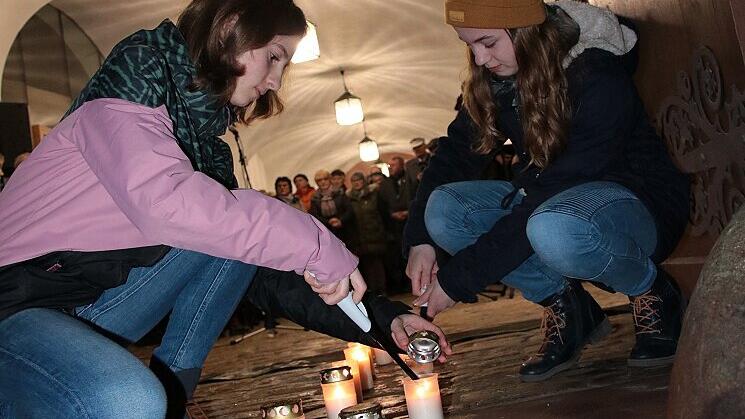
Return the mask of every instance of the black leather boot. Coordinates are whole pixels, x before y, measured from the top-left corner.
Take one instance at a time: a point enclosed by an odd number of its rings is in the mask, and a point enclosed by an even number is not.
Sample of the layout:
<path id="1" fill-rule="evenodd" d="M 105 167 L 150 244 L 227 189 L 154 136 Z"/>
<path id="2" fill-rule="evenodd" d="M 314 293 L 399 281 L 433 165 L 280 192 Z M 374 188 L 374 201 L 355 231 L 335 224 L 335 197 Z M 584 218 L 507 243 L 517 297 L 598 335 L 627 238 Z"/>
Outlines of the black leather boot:
<path id="1" fill-rule="evenodd" d="M 519 371 L 519 378 L 525 382 L 532 382 L 545 380 L 560 372 L 573 367 L 577 362 L 585 345 L 598 342 L 610 332 L 612 328 L 606 316 L 596 302 L 582 287 L 578 281 L 570 279 L 563 293 L 554 295 L 539 303 L 545 307 L 543 316 L 542 329 L 544 336 L 544 340 L 537 354 L 528 359 L 521 367 Z"/>
<path id="2" fill-rule="evenodd" d="M 628 360 L 628 365 L 634 367 L 650 367 L 671 364 L 674 359 L 686 304 L 678 286 L 666 272 L 658 267 L 657 276 L 652 287 L 648 292 L 635 297 L 629 296 L 636 334 L 636 343 Z"/>

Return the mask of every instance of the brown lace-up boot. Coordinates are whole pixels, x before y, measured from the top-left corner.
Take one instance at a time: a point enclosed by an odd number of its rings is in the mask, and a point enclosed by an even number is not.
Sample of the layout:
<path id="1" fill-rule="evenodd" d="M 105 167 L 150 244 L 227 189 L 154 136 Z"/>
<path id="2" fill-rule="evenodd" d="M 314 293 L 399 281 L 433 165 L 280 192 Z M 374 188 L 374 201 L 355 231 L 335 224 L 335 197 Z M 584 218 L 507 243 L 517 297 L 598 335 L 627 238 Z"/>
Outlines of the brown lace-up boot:
<path id="1" fill-rule="evenodd" d="M 519 376 L 522 381 L 528 382 L 541 381 L 549 378 L 558 373 L 574 366 L 580 357 L 582 350 L 586 344 L 598 342 L 610 332 L 612 328 L 606 316 L 598 305 L 576 280 L 569 280 L 568 285 L 562 293 L 554 295 L 540 303 L 544 308 L 542 327 L 544 338 L 543 342 L 537 354 L 529 358 L 520 368 Z"/>
<path id="2" fill-rule="evenodd" d="M 658 268 L 657 276 L 650 290 L 641 295 L 629 298 L 635 326 L 636 336 L 636 343 L 628 360 L 628 365 L 635 367 L 649 367 L 669 364 L 673 362 L 677 347 L 678 338 L 680 334 L 685 307 L 685 301 L 676 283 L 666 272 Z"/>

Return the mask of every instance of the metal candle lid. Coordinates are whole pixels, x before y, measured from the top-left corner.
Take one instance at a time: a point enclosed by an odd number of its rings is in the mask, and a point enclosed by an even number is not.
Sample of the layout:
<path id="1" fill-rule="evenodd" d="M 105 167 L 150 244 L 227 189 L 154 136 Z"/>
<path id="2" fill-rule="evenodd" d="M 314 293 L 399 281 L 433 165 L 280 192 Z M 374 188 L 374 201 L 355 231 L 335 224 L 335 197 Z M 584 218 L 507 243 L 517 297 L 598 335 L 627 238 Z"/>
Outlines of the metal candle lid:
<path id="1" fill-rule="evenodd" d="M 345 408 L 339 413 L 339 419 L 383 419 L 382 407 L 379 403 L 373 402 L 364 402 L 353 406 Z"/>
<path id="2" fill-rule="evenodd" d="M 432 363 L 440 356 L 441 352 L 438 335 L 433 332 L 424 330 L 426 331 L 417 331 L 409 336 L 409 343 L 407 347 L 407 353 L 411 359 L 420 364 Z"/>
<path id="3" fill-rule="evenodd" d="M 321 384 L 328 384 L 351 380 L 353 379 L 350 366 L 341 366 L 327 369 L 320 371 L 321 379 Z"/>
<path id="4" fill-rule="evenodd" d="M 261 407 L 261 417 L 268 419 L 304 419 L 304 413 L 301 399 L 294 399 L 292 400 L 287 400 L 272 402 Z"/>

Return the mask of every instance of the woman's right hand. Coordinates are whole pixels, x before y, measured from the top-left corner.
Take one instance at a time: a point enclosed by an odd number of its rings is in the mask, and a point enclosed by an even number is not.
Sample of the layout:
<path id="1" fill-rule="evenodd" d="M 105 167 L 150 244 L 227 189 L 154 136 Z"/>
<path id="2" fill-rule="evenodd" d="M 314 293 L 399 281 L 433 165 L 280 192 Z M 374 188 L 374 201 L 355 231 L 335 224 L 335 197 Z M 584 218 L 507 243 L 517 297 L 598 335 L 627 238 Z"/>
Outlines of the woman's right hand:
<path id="1" fill-rule="evenodd" d="M 317 293 L 326 304 L 330 305 L 334 305 L 340 302 L 349 294 L 350 288 L 350 282 L 353 289 L 353 299 L 355 304 L 360 302 L 366 290 L 367 286 L 359 270 L 355 269 L 350 276 L 337 281 L 325 284 L 321 283 L 310 271 L 304 271 L 304 279 L 311 287 L 313 291 Z"/>
<path id="2" fill-rule="evenodd" d="M 423 244 L 410 247 L 408 262 L 406 269 L 407 276 L 411 279 L 412 287 L 412 293 L 416 296 L 420 296 L 427 288 L 436 276 L 437 272 L 439 268 L 436 261 L 435 248 L 428 244 Z"/>

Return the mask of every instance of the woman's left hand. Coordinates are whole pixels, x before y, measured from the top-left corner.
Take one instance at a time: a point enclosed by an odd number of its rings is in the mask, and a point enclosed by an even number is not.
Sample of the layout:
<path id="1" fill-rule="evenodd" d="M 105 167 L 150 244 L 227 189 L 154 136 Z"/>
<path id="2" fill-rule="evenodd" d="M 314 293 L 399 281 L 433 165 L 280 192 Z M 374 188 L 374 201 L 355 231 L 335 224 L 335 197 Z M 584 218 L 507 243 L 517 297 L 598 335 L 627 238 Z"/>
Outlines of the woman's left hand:
<path id="1" fill-rule="evenodd" d="M 443 332 L 439 327 L 419 316 L 414 314 L 404 314 L 397 317 L 392 321 L 391 326 L 392 336 L 398 347 L 405 351 L 409 341 L 408 336 L 417 331 L 426 330 L 431 331 L 437 334 L 439 338 L 439 343 L 441 350 L 441 354 L 438 360 L 441 363 L 446 361 L 447 356 L 452 355 L 452 349 Z"/>
<path id="2" fill-rule="evenodd" d="M 416 299 L 413 303 L 414 306 L 420 306 L 426 303 L 427 305 L 427 316 L 433 318 L 440 313 L 455 305 L 457 303 L 447 295 L 440 286 L 438 279 L 434 279 L 430 284 L 426 292 Z"/>

